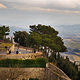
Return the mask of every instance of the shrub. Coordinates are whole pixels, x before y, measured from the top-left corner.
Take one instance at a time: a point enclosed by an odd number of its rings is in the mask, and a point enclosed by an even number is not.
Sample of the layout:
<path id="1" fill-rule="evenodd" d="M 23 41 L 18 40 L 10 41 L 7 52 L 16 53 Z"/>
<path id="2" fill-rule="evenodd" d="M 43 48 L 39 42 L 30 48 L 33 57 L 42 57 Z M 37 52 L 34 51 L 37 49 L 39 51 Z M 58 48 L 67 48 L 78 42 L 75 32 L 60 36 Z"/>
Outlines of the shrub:
<path id="1" fill-rule="evenodd" d="M 18 67 L 21 68 L 34 67 L 40 67 L 45 68 L 46 67 L 47 59 L 43 58 L 38 58 L 36 59 L 28 59 L 24 60 L 12 59 L 8 59 L 0 60 L 0 67 L 16 67 L 14 68 Z"/>
<path id="2" fill-rule="evenodd" d="M 37 78 L 31 78 L 28 80 L 40 80 Z"/>
<path id="3" fill-rule="evenodd" d="M 41 67 L 46 67 L 46 63 L 49 61 L 45 58 L 37 58 L 36 60 L 36 64 Z"/>
<path id="4" fill-rule="evenodd" d="M 35 80 L 40 80 L 37 78 L 35 78 Z"/>
<path id="5" fill-rule="evenodd" d="M 31 80 L 35 80 L 32 78 L 28 79 Z"/>

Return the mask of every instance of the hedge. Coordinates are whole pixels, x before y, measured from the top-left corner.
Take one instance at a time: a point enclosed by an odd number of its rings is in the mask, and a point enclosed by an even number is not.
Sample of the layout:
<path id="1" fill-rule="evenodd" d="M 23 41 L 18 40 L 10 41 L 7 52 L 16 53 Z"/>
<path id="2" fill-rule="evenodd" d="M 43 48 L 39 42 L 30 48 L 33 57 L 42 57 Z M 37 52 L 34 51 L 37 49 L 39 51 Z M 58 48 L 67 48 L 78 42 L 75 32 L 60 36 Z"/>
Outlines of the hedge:
<path id="1" fill-rule="evenodd" d="M 8 59 L 0 60 L 0 67 L 8 67 L 19 68 L 23 68 L 36 67 L 40 67 L 45 68 L 46 67 L 47 59 L 45 58 L 38 58 L 34 59 L 28 59 L 24 60 L 12 59 Z"/>
<path id="2" fill-rule="evenodd" d="M 37 78 L 31 78 L 28 80 L 40 80 Z"/>

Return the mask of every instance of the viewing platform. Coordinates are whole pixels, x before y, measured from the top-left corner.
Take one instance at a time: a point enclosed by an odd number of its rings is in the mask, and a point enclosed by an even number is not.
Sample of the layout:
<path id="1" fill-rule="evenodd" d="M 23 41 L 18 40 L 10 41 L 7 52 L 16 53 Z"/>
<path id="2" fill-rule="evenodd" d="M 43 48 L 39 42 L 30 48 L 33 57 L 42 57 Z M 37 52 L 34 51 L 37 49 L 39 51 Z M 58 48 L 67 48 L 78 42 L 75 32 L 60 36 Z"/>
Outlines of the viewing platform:
<path id="1" fill-rule="evenodd" d="M 33 59 L 37 58 L 41 57 L 39 58 L 43 57 L 41 52 L 37 52 L 39 53 L 33 53 L 21 54 L 10 54 L 8 55 L 4 54 L 0 55 L 0 59 L 23 59 L 21 60 L 29 59 Z"/>

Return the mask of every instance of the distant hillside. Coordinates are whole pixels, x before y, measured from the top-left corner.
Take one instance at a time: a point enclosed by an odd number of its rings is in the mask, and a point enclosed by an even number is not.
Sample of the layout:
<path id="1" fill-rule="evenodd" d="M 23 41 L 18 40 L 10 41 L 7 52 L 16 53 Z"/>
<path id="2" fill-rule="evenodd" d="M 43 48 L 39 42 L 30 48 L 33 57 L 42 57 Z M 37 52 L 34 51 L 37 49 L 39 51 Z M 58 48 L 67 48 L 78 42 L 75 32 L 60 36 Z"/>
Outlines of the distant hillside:
<path id="1" fill-rule="evenodd" d="M 80 34 L 80 24 L 77 24 L 73 25 L 59 25 L 54 27 L 55 29 L 59 31 L 61 37 L 62 36 L 64 38 L 74 38 L 72 37 L 77 36 L 77 38 Z"/>
<path id="2" fill-rule="evenodd" d="M 55 29 L 59 31 L 59 35 L 63 38 L 65 44 L 68 50 L 69 51 L 64 53 L 64 54 L 62 52 L 62 55 L 65 55 L 66 53 L 67 57 L 68 55 L 70 59 L 73 60 L 74 60 L 74 56 L 75 57 L 75 60 L 80 60 L 80 28 L 80 24 L 75 24 L 77 25 L 63 25 L 55 26 Z M 77 56 L 79 59 L 76 58 Z M 70 55 L 71 55 L 72 56 L 70 56 Z"/>
<path id="3" fill-rule="evenodd" d="M 28 27 L 24 27 L 14 26 L 5 25 L 5 26 L 9 26 L 10 30 L 10 34 L 12 37 L 13 33 L 13 32 L 18 31 L 25 31 L 29 32 L 29 28 Z M 1 23 L 0 26 L 3 26 Z"/>
<path id="4" fill-rule="evenodd" d="M 25 31 L 29 32 L 29 28 L 25 27 L 27 28 L 24 28 L 20 27 L 10 26 L 10 35 L 14 34 L 13 33 L 13 32 L 18 31 Z"/>
<path id="5" fill-rule="evenodd" d="M 76 49 L 80 49 L 80 39 L 64 39 L 65 44 L 68 48 L 69 47 L 73 49 L 78 48 Z"/>

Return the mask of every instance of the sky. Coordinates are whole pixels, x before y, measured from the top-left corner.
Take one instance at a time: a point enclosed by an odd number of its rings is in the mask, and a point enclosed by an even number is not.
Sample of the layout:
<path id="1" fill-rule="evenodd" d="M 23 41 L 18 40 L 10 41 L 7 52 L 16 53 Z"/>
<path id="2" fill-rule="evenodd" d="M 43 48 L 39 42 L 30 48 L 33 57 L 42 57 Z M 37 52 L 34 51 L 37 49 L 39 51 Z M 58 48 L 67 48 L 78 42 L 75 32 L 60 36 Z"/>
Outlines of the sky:
<path id="1" fill-rule="evenodd" d="M 0 0 L 0 24 L 6 25 L 17 26 L 25 28 L 26 26 L 34 24 L 39 24 L 54 25 L 59 25 L 68 24 L 66 25 L 73 24 L 71 25 L 76 24 L 80 24 L 80 0 Z"/>

